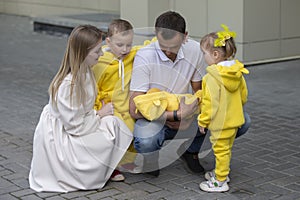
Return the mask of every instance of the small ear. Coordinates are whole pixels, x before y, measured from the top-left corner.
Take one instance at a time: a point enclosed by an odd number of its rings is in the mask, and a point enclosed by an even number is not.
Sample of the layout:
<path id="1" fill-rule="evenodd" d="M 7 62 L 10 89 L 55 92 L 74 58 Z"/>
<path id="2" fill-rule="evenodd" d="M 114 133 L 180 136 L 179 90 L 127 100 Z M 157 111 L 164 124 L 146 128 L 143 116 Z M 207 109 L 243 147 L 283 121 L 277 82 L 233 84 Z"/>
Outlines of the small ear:
<path id="1" fill-rule="evenodd" d="M 213 56 L 216 57 L 220 54 L 219 53 L 218 51 L 213 51 Z"/>
<path id="2" fill-rule="evenodd" d="M 187 42 L 188 38 L 188 32 L 185 32 L 184 37 L 183 43 Z"/>
<path id="3" fill-rule="evenodd" d="M 219 58 L 220 53 L 218 51 L 214 50 L 213 53 L 213 57 L 217 59 L 218 58 Z"/>

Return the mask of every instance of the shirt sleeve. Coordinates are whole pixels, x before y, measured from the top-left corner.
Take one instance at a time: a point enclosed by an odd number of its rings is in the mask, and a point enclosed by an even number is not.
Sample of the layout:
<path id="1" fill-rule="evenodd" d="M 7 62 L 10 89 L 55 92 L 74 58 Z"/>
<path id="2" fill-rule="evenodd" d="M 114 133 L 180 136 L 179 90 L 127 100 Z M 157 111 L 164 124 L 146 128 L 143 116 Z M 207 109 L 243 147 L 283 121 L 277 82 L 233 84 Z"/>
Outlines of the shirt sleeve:
<path id="1" fill-rule="evenodd" d="M 196 69 L 191 80 L 192 82 L 196 82 L 201 81 L 206 73 L 206 69 L 207 65 L 204 58 L 203 54 L 199 47 L 198 46 L 196 47 L 200 49 L 197 49 L 197 53 L 198 52 L 196 59 L 197 59 L 196 65 Z"/>
<path id="2" fill-rule="evenodd" d="M 147 92 L 150 88 L 150 71 L 149 66 L 146 61 L 142 56 L 137 53 L 134 60 L 133 65 L 132 75 L 131 80 L 130 87 L 130 91 L 145 92 Z"/>

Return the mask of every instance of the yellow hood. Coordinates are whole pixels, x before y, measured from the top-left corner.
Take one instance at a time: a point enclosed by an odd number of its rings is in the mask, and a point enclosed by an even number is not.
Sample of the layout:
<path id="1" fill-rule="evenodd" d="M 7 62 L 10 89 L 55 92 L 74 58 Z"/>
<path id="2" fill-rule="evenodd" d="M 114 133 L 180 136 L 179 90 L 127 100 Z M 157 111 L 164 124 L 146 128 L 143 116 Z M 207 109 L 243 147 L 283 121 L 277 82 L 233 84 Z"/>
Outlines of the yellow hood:
<path id="1" fill-rule="evenodd" d="M 218 82 L 222 83 L 229 92 L 233 92 L 237 90 L 239 87 L 242 81 L 242 74 L 249 74 L 249 72 L 245 67 L 244 69 L 244 65 L 237 60 L 235 60 L 233 65 L 229 66 L 224 66 L 219 64 L 215 65 L 210 65 L 212 66 L 207 67 L 207 73 L 211 74 Z"/>

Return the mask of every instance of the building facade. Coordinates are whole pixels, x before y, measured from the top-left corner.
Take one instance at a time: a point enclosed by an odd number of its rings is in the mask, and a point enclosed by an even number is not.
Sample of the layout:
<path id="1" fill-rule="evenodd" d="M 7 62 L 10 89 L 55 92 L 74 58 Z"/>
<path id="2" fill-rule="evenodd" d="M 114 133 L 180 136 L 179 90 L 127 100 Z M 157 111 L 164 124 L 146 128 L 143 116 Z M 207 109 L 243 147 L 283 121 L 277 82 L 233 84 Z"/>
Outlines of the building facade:
<path id="1" fill-rule="evenodd" d="M 220 29 L 220 24 L 226 24 L 237 33 L 236 43 L 237 43 L 238 52 L 236 57 L 247 64 L 252 64 L 300 58 L 300 25 L 299 27 L 300 13 L 298 11 L 300 4 L 300 0 L 228 0 L 224 1 L 218 0 L 62 0 L 0 0 L 0 13 L 5 13 L 21 15 L 33 17 L 52 15 L 68 15 L 102 13 L 114 14 L 130 21 L 139 33 L 143 33 L 143 31 L 149 32 L 153 28 L 155 19 L 158 15 L 167 10 L 173 10 L 182 14 L 185 18 L 187 22 L 187 29 L 190 36 L 196 40 L 200 40 L 201 36 L 209 32 Z"/>

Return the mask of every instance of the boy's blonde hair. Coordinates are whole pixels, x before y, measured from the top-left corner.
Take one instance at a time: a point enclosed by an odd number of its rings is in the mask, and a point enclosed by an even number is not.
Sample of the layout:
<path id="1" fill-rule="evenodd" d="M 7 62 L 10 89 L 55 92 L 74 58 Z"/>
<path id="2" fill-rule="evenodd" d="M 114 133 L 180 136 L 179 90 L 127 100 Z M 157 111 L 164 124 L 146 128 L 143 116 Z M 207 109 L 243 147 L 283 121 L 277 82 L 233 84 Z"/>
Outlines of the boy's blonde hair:
<path id="1" fill-rule="evenodd" d="M 93 74 L 91 70 L 91 66 L 89 66 L 84 62 L 90 50 L 102 42 L 102 33 L 99 29 L 94 26 L 90 25 L 79 25 L 73 29 L 68 39 L 67 45 L 63 59 L 59 69 L 57 73 L 51 83 L 48 91 L 54 105 L 56 105 L 56 98 L 59 87 L 66 76 L 70 73 L 72 74 L 72 79 L 70 91 L 70 104 L 74 103 L 78 105 L 84 104 L 86 97 L 85 86 L 84 82 L 85 82 L 87 73 L 91 76 L 93 80 L 94 87 L 95 89 L 95 82 Z M 76 96 L 73 96 L 74 92 Z"/>
<path id="2" fill-rule="evenodd" d="M 110 24 L 108 28 L 107 37 L 110 37 L 117 33 L 123 33 L 121 34 L 126 35 L 133 32 L 133 27 L 130 22 L 127 21 L 122 19 L 114 19 Z"/>
<path id="3" fill-rule="evenodd" d="M 201 39 L 200 44 L 201 48 L 206 50 L 210 52 L 216 51 L 220 52 L 224 59 L 233 59 L 235 56 L 237 50 L 236 47 L 234 39 L 231 36 L 231 38 L 226 40 L 225 42 L 225 46 L 221 46 L 215 47 L 215 40 L 219 38 L 218 37 L 217 32 L 213 32 L 206 35 Z"/>

